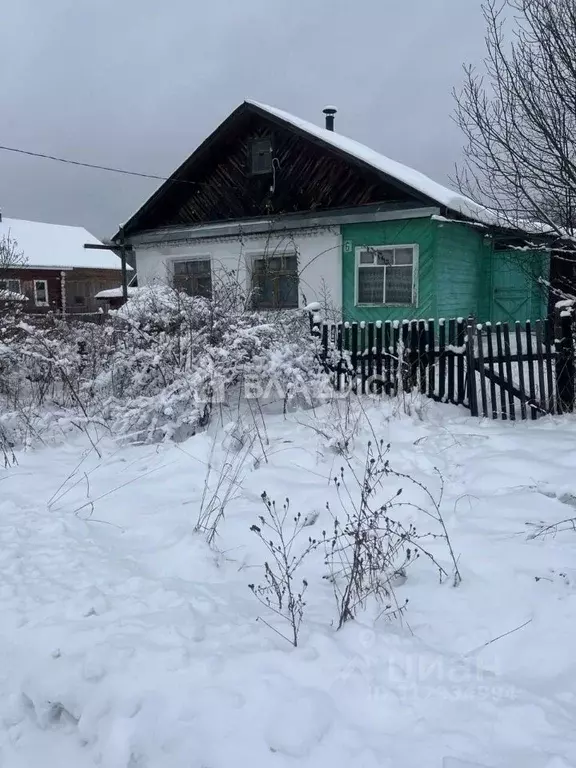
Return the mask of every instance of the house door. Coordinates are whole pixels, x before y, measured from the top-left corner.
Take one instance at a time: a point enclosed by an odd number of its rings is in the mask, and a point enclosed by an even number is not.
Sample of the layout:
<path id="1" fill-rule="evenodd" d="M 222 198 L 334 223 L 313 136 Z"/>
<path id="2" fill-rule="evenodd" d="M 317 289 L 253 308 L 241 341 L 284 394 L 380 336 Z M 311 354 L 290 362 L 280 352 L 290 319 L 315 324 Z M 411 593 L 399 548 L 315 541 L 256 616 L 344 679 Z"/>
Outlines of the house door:
<path id="1" fill-rule="evenodd" d="M 523 255 L 495 251 L 492 256 L 492 295 L 491 318 L 492 322 L 504 322 L 513 323 L 518 320 L 523 323 L 531 317 L 532 280 L 529 261 L 523 266 L 521 260 Z"/>

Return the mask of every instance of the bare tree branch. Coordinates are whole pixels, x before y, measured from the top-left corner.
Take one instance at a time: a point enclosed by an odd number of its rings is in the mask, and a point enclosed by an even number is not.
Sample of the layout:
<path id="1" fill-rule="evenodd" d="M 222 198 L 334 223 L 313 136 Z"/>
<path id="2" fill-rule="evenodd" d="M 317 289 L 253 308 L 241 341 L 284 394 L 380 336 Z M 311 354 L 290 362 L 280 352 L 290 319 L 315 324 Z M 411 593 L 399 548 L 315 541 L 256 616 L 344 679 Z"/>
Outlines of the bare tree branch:
<path id="1" fill-rule="evenodd" d="M 508 225 L 516 228 L 522 220 L 538 221 L 548 226 L 551 232 L 561 238 L 576 238 L 576 3 L 572 0 L 486 0 L 482 8 L 486 25 L 486 55 L 481 72 L 470 66 L 465 66 L 465 82 L 461 92 L 455 92 L 456 106 L 455 120 L 465 135 L 465 162 L 457 170 L 456 180 L 462 192 L 495 210 Z"/>
<path id="2" fill-rule="evenodd" d="M 7 279 L 8 273 L 17 270 L 26 266 L 28 262 L 26 257 L 23 251 L 19 249 L 17 241 L 11 237 L 10 233 L 0 236 L 0 279 Z"/>

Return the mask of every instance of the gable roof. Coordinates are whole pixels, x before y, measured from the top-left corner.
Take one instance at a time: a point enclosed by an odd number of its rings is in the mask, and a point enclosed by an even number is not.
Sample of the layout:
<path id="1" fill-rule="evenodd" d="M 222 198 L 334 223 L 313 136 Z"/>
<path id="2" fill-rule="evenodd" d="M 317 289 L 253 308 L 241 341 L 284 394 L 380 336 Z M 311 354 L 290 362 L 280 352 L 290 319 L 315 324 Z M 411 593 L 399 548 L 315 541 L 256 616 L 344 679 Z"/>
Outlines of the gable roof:
<path id="1" fill-rule="evenodd" d="M 422 173 L 389 158 L 352 139 L 299 118 L 277 108 L 247 99 L 229 115 L 218 127 L 157 190 L 125 224 L 125 229 L 128 233 L 165 195 L 175 182 L 184 181 L 192 184 L 194 180 L 189 178 L 197 162 L 211 150 L 216 140 L 229 130 L 236 120 L 247 113 L 257 114 L 293 131 L 317 144 L 336 152 L 340 156 L 362 168 L 375 171 L 382 180 L 408 193 L 426 205 L 440 206 L 448 213 L 486 225 L 509 229 L 510 225 L 501 219 L 496 212 L 478 204 L 469 198 L 434 181 Z M 518 222 L 524 231 L 542 231 L 542 227 L 532 227 L 526 222 Z M 117 240 L 120 232 L 112 239 Z"/>
<path id="2" fill-rule="evenodd" d="M 0 239 L 5 235 L 17 242 L 17 251 L 22 251 L 27 261 L 25 268 L 38 267 L 48 269 L 73 268 L 121 269 L 121 260 L 112 250 L 92 250 L 84 248 L 84 243 L 101 244 L 99 240 L 82 227 L 59 225 L 16 219 L 1 218 L 0 223 Z"/>
<path id="3" fill-rule="evenodd" d="M 272 116 L 308 134 L 337 149 L 341 152 L 370 166 L 375 170 L 385 175 L 389 180 L 398 182 L 428 198 L 435 203 L 463 216 L 485 223 L 496 223 L 494 213 L 464 196 L 436 182 L 420 172 L 382 155 L 357 141 L 294 116 L 289 113 L 261 103 L 249 100 L 247 103 Z"/>

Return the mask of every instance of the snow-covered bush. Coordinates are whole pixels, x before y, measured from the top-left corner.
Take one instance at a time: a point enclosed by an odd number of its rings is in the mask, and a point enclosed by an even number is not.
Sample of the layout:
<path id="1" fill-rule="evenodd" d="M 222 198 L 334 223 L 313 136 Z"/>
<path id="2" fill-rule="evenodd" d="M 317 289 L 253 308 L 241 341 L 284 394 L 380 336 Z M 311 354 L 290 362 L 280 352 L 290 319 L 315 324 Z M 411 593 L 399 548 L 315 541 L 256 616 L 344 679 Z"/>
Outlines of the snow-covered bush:
<path id="1" fill-rule="evenodd" d="M 166 286 L 143 288 L 101 326 L 66 322 L 53 316 L 33 325 L 17 318 L 0 321 L 0 403 L 4 410 L 21 411 L 32 408 L 65 408 L 79 413 L 84 420 L 97 419 L 122 440 L 153 442 L 169 438 L 181 441 L 209 422 L 215 404 L 226 404 L 233 393 L 261 399 L 272 389 L 287 404 L 302 400 L 311 405 L 326 396 L 328 378 L 318 360 L 318 341 L 311 336 L 307 316 L 299 311 L 258 313 L 247 309 L 235 286 L 220 286 L 213 299 L 191 297 Z"/>

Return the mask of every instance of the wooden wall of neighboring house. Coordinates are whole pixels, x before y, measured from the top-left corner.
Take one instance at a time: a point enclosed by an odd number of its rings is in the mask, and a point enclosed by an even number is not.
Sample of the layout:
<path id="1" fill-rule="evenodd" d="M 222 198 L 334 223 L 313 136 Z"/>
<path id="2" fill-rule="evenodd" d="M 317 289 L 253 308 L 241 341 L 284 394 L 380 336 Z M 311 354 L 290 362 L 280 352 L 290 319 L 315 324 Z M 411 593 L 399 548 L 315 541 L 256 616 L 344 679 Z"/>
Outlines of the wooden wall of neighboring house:
<path id="1" fill-rule="evenodd" d="M 99 291 L 121 286 L 121 270 L 95 269 L 71 269 L 65 271 L 65 282 L 66 312 L 72 314 L 98 312 L 102 305 L 94 297 Z M 20 281 L 20 292 L 27 296 L 28 300 L 24 306 L 24 312 L 45 313 L 49 311 L 62 312 L 62 293 L 61 270 L 46 270 L 31 268 L 18 270 L 11 269 L 6 278 L 12 280 L 16 279 Z M 48 305 L 40 305 L 36 303 L 35 280 L 46 280 L 48 288 Z"/>
<path id="2" fill-rule="evenodd" d="M 44 313 L 51 311 L 60 311 L 62 307 L 61 296 L 60 270 L 24 269 L 19 270 L 10 270 L 9 280 L 16 279 L 20 281 L 20 293 L 24 294 L 28 299 L 23 308 L 25 312 Z M 42 280 L 46 281 L 48 290 L 48 305 L 37 305 L 35 291 L 35 280 Z"/>
<path id="3" fill-rule="evenodd" d="M 66 273 L 66 292 L 67 312 L 71 313 L 80 312 L 96 312 L 103 307 L 103 303 L 98 301 L 93 297 L 102 290 L 121 287 L 122 283 L 121 270 L 93 269 L 75 269 Z"/>

